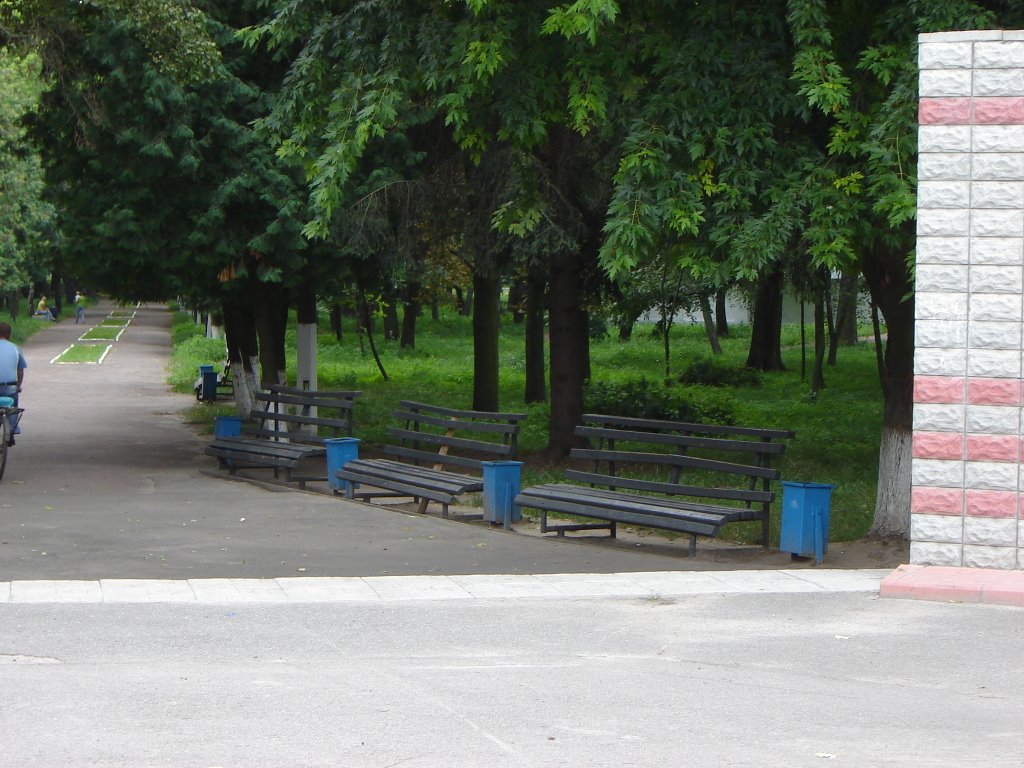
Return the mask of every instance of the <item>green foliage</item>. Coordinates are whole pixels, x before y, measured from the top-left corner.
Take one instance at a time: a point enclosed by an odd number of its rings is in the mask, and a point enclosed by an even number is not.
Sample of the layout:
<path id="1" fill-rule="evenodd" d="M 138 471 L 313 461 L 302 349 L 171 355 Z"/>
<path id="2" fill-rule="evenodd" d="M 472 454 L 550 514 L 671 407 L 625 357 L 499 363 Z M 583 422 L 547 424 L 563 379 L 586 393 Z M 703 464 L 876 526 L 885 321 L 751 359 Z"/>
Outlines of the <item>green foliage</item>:
<path id="1" fill-rule="evenodd" d="M 174 352 L 168 367 L 168 381 L 175 390 L 182 392 L 191 391 L 198 377 L 199 366 L 213 364 L 218 367 L 226 357 L 226 351 L 223 339 L 210 339 L 200 335 L 191 335 L 175 345 Z"/>
<path id="2" fill-rule="evenodd" d="M 687 422 L 729 424 L 733 423 L 731 413 L 720 404 L 700 403 L 694 401 L 681 392 L 643 378 L 626 382 L 596 381 L 589 384 L 585 391 L 585 411 L 590 412 L 632 417 Z"/>
<path id="3" fill-rule="evenodd" d="M 682 383 L 722 387 L 761 387 L 761 374 L 756 370 L 742 366 L 738 366 L 713 358 L 708 357 L 696 360 L 687 365 L 677 379 Z"/>

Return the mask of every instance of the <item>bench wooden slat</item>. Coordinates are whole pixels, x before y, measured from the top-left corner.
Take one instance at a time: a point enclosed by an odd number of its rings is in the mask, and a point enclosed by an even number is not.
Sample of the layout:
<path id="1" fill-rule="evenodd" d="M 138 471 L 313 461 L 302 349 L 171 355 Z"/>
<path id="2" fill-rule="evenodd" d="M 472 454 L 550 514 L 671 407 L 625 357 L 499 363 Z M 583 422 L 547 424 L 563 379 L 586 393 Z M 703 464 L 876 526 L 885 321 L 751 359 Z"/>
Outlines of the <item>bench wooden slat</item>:
<path id="1" fill-rule="evenodd" d="M 590 461 L 612 461 L 618 464 L 636 463 L 641 464 L 659 464 L 677 467 L 713 471 L 764 479 L 772 480 L 781 478 L 781 473 L 777 470 L 766 467 L 733 463 L 687 455 L 671 454 L 659 454 L 629 451 L 613 451 L 597 449 L 572 449 L 571 454 L 573 458 Z"/>
<path id="2" fill-rule="evenodd" d="M 477 419 L 482 420 L 519 422 L 525 419 L 528 414 L 522 413 L 492 412 L 455 409 L 408 400 L 401 400 L 399 404 L 402 408 L 430 414 L 442 414 L 456 417 L 460 419 Z"/>
<path id="3" fill-rule="evenodd" d="M 651 480 L 644 480 L 621 475 L 613 475 L 569 469 L 565 473 L 566 479 L 581 483 L 601 485 L 675 496 L 694 496 L 755 503 L 766 503 L 774 500 L 775 493 L 763 490 L 698 486 Z"/>
<path id="4" fill-rule="evenodd" d="M 435 452 L 420 450 L 399 446 L 387 445 L 383 450 L 385 455 L 408 461 L 420 461 L 433 464 L 440 464 L 446 466 L 454 466 L 478 471 L 482 471 L 482 462 L 478 459 L 451 454 L 442 454 Z"/>
<path id="5" fill-rule="evenodd" d="M 441 490 L 450 490 L 454 493 L 463 492 L 468 489 L 474 488 L 478 490 L 482 489 L 482 482 L 481 478 L 426 468 L 399 462 L 377 459 L 348 461 L 338 472 L 339 476 L 343 473 L 358 473 L 367 478 L 375 478 L 386 480 L 393 477 L 399 477 Z M 368 479 L 367 483 L 373 483 Z"/>
<path id="6" fill-rule="evenodd" d="M 512 435 L 518 431 L 517 425 L 509 423 L 481 422 L 476 422 L 463 419 L 435 417 L 408 411 L 399 410 L 393 413 L 393 418 L 397 421 L 411 421 L 421 424 L 427 424 L 444 429 L 452 429 L 471 432 L 481 432 Z"/>
<path id="7" fill-rule="evenodd" d="M 676 434 L 621 430 L 585 426 L 576 428 L 576 436 L 590 439 L 611 440 L 617 442 L 632 442 L 665 445 L 688 448 L 696 448 L 734 452 L 777 455 L 784 452 L 786 446 L 782 443 L 760 442 Z"/>
<path id="8" fill-rule="evenodd" d="M 338 429 L 347 429 L 347 420 L 343 420 L 324 417 L 288 413 L 254 409 L 250 412 L 250 416 L 257 419 L 271 421 L 314 426 L 332 427 Z"/>
<path id="9" fill-rule="evenodd" d="M 757 428 L 727 425 L 702 424 L 617 416 L 604 414 L 583 414 L 582 422 L 615 427 L 631 427 L 662 432 L 672 431 L 689 434 L 695 433 L 713 435 L 733 435 L 755 437 L 762 439 L 790 439 L 795 437 L 795 432 L 790 430 L 767 428 Z"/>
<path id="10" fill-rule="evenodd" d="M 352 410 L 355 403 L 350 399 L 339 399 L 323 397 L 304 397 L 296 395 L 274 394 L 269 394 L 265 392 L 256 392 L 253 396 L 254 401 L 273 404 L 302 406 L 308 408 L 314 407 L 321 408 L 330 408 L 342 410 Z"/>
<path id="11" fill-rule="evenodd" d="M 513 449 L 509 445 L 433 433 L 416 431 L 402 428 L 392 427 L 386 431 L 390 437 L 404 441 L 456 448 L 468 451 L 491 454 L 499 456 L 508 456 Z"/>

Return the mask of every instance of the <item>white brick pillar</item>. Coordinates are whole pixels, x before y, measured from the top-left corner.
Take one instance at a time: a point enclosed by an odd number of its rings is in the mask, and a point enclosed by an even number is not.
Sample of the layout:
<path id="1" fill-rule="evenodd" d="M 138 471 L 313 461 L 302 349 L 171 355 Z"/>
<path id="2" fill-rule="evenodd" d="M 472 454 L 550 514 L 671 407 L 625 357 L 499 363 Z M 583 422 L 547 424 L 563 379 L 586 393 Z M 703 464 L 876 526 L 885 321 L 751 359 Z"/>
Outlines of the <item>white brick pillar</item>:
<path id="1" fill-rule="evenodd" d="M 1022 327 L 1024 300 L 1024 31 L 970 31 L 920 35 L 920 80 L 915 385 L 911 535 L 911 564 L 1024 569 L 1024 525 L 1022 515 Z"/>

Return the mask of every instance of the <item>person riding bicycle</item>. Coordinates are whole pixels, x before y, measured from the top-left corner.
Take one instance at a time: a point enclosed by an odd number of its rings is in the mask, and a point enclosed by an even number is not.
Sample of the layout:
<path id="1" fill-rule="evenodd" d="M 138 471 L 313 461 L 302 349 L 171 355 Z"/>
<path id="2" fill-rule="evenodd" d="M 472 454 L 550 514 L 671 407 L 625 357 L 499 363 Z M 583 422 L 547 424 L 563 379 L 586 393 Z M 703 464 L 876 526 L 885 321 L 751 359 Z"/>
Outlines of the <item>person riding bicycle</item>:
<path id="1" fill-rule="evenodd" d="M 24 373 L 27 363 L 21 351 L 10 339 L 12 328 L 8 323 L 0 322 L 0 397 L 11 398 L 15 407 L 18 403 L 18 395 L 22 389 Z M 16 427 L 13 433 L 17 434 L 20 430 Z"/>

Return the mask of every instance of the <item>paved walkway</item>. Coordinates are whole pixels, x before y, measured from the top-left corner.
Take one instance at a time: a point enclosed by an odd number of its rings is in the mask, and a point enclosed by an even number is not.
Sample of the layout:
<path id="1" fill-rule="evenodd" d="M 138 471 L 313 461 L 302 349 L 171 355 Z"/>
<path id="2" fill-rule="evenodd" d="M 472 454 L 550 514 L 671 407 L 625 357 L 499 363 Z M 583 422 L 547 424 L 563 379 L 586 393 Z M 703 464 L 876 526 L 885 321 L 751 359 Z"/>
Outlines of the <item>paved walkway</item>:
<path id="1" fill-rule="evenodd" d="M 518 535 L 480 524 L 464 524 L 351 502 L 336 497 L 228 480 L 202 452 L 205 439 L 182 421 L 195 398 L 169 392 L 165 383 L 171 314 L 161 307 L 141 307 L 101 365 L 59 365 L 49 363 L 83 333 L 72 317 L 39 332 L 24 347 L 30 364 L 25 380 L 23 430 L 0 487 L 0 582 L 53 581 L 95 582 L 110 579 L 256 579 L 506 574 L 605 574 L 702 569 L 725 570 L 735 566 L 675 556 Z M 852 582 L 875 590 L 878 575 L 852 574 Z M 804 588 L 806 577 L 781 575 L 774 582 Z M 90 309 L 89 322 L 98 322 L 113 306 Z M 0 585 L 0 599 L 24 593 Z"/>

